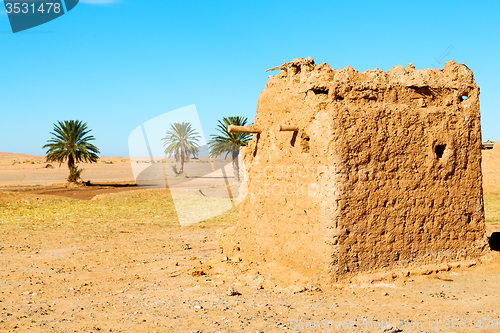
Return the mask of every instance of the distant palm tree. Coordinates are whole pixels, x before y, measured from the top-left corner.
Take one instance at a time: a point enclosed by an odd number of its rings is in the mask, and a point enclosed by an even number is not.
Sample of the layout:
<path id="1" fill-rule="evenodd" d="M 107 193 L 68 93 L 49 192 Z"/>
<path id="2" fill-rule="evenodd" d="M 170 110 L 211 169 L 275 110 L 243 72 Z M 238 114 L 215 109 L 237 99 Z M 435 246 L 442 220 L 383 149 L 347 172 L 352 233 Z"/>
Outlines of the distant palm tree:
<path id="1" fill-rule="evenodd" d="M 209 143 L 209 148 L 211 156 L 227 155 L 225 157 L 231 154 L 235 180 L 240 181 L 238 156 L 240 152 L 240 147 L 246 146 L 252 137 L 252 134 L 246 133 L 228 133 L 228 125 L 244 126 L 247 122 L 247 118 L 238 116 L 236 117 L 223 117 L 223 119 L 218 121 L 219 124 L 216 129 L 221 135 L 211 135 L 212 138 Z"/>
<path id="2" fill-rule="evenodd" d="M 57 162 L 61 164 L 67 161 L 68 168 L 70 171 L 69 181 L 76 182 L 82 170 L 78 170 L 75 166 L 75 163 L 84 162 L 97 162 L 99 152 L 98 148 L 88 142 L 96 139 L 92 135 L 88 135 L 91 130 L 87 130 L 87 124 L 77 120 L 72 120 L 68 121 L 58 121 L 58 125 L 54 124 L 54 128 L 52 133 L 53 136 L 43 148 L 48 148 L 46 155 L 47 162 Z"/>
<path id="3" fill-rule="evenodd" d="M 176 162 L 181 161 L 181 167 L 178 172 L 175 167 L 173 169 L 175 173 L 179 175 L 184 172 L 184 163 L 189 162 L 191 156 L 196 157 L 199 152 L 199 146 L 198 142 L 200 137 L 196 131 L 192 128 L 190 123 L 181 122 L 183 123 L 175 123 L 171 124 L 171 128 L 167 131 L 166 136 L 161 140 L 164 141 L 165 153 L 169 157 L 174 155 Z"/>

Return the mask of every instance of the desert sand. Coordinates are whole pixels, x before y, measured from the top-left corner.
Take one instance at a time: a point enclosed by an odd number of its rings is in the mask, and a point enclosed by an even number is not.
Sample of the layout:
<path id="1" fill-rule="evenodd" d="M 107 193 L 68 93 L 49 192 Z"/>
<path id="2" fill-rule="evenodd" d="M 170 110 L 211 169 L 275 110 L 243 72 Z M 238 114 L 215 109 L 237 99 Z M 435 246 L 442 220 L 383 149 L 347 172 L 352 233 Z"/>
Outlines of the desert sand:
<path id="1" fill-rule="evenodd" d="M 84 165 L 83 178 L 95 185 L 84 188 L 65 187 L 66 167 L 46 169 L 43 157 L 23 156 L 2 156 L 0 162 L 0 332 L 279 332 L 288 330 L 300 332 L 318 331 L 365 332 L 499 332 L 498 281 L 500 274 L 500 252 L 492 251 L 478 260 L 452 265 L 423 267 L 406 275 L 388 273 L 361 277 L 341 284 L 327 286 L 319 285 L 298 273 L 272 262 L 227 261 L 220 253 L 216 238 L 217 232 L 235 224 L 238 218 L 237 208 L 202 222 L 184 227 L 179 225 L 169 189 L 148 190 L 135 186 L 131 165 L 126 158 L 103 158 L 113 164 L 103 163 Z M 500 155 L 498 150 L 483 151 L 483 170 L 487 234 L 500 230 L 500 186 L 497 178 Z M 187 190 L 194 195 L 198 189 L 191 183 Z M 201 167 L 202 163 L 189 163 L 190 168 Z M 400 329 L 387 329 L 395 325 Z"/>

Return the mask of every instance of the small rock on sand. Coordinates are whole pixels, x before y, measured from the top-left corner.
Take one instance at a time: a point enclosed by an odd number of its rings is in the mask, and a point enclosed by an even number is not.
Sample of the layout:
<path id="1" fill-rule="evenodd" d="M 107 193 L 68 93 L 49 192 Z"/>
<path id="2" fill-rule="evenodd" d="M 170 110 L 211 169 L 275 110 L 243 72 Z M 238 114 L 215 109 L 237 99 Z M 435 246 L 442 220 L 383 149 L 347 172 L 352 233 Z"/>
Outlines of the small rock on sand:
<path id="1" fill-rule="evenodd" d="M 241 293 L 240 293 L 233 287 L 229 287 L 227 291 L 227 295 L 230 296 L 234 296 L 241 295 Z"/>

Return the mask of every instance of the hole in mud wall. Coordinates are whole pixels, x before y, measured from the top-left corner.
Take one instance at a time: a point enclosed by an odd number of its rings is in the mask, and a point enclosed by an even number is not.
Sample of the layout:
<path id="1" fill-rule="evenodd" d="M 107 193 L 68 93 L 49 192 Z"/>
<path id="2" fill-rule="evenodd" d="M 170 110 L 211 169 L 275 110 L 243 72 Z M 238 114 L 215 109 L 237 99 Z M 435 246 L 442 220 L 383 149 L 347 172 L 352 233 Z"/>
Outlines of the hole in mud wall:
<path id="1" fill-rule="evenodd" d="M 435 152 L 438 158 L 442 158 L 443 155 L 446 148 L 446 147 L 445 143 L 444 145 L 437 145 L 435 148 Z"/>
<path id="2" fill-rule="evenodd" d="M 428 98 L 432 99 L 434 97 L 434 93 L 432 89 L 429 87 L 414 87 L 413 89 L 413 93 L 412 95 L 416 98 Z"/>
<path id="3" fill-rule="evenodd" d="M 344 97 L 340 96 L 336 96 L 335 100 L 336 99 L 338 101 L 343 101 L 344 99 Z"/>
<path id="4" fill-rule="evenodd" d="M 302 133 L 301 136 L 301 144 L 302 152 L 304 153 L 308 153 L 310 150 L 309 144 L 310 138 L 304 133 Z"/>
<path id="5" fill-rule="evenodd" d="M 325 94 L 328 95 L 329 91 L 328 89 L 316 88 L 318 89 L 312 89 L 312 91 L 313 91 L 315 95 L 321 94 Z"/>
<path id="6" fill-rule="evenodd" d="M 460 101 L 462 102 L 468 99 L 468 96 L 464 95 L 460 97 Z"/>

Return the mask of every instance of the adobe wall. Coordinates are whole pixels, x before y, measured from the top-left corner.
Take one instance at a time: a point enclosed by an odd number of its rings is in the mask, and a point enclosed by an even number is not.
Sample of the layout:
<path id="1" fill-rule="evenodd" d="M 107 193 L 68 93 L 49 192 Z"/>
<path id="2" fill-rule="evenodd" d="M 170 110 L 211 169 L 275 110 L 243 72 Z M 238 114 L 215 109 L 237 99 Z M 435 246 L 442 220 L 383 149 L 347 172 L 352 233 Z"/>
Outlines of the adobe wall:
<path id="1" fill-rule="evenodd" d="M 329 281 L 361 272 L 403 266 L 461 260 L 480 256 L 486 249 L 485 227 L 482 193 L 479 91 L 470 69 L 453 61 L 447 62 L 443 70 L 434 69 L 416 70 L 410 63 L 406 69 L 399 65 L 386 72 L 376 69 L 360 73 L 350 67 L 336 70 L 325 64 L 316 65 L 311 58 L 294 60 L 279 67 L 280 71 L 276 76 L 271 76 L 259 98 L 254 124 L 263 129 L 242 152 L 247 173 L 246 196 L 240 206 L 240 216 L 238 224 L 220 234 L 220 243 L 225 255 L 261 262 L 274 261 L 319 280 Z M 279 132 L 278 124 L 298 125 L 299 132 Z"/>

